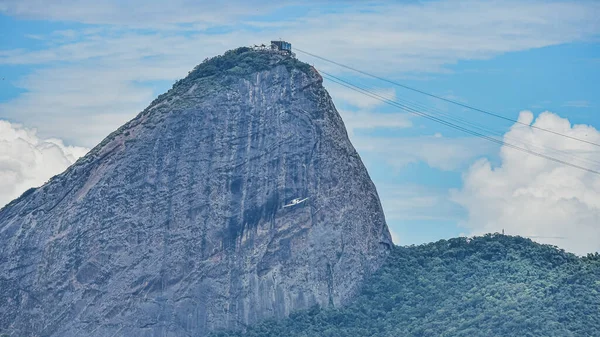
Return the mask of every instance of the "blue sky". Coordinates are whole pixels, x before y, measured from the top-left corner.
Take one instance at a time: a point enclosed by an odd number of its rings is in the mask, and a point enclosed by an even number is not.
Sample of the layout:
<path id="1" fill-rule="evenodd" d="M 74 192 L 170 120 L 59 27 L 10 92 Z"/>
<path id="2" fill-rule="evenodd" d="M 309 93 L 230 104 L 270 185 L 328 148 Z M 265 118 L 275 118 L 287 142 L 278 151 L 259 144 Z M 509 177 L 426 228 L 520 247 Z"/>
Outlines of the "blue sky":
<path id="1" fill-rule="evenodd" d="M 0 120 L 9 121 L 14 129 L 35 130 L 31 144 L 54 137 L 63 141 L 63 146 L 92 147 L 106 135 L 131 118 L 203 59 L 239 46 L 265 42 L 280 37 L 305 50 L 446 98 L 469 104 L 514 119 L 529 120 L 524 110 L 533 111 L 534 122 L 562 133 L 595 139 L 597 132 L 573 124 L 600 127 L 600 86 L 600 5 L 596 2 L 479 1 L 375 2 L 229 2 L 226 7 L 215 2 L 176 1 L 169 3 L 151 1 L 65 1 L 49 4 L 36 0 L 0 0 L 0 111 Z M 552 165 L 525 160 L 498 146 L 387 106 L 328 81 L 324 82 L 343 117 L 351 137 L 378 188 L 391 230 L 400 244 L 416 244 L 449 237 L 507 229 L 514 234 L 542 236 L 569 236 L 563 240 L 545 241 L 575 251 L 584 245 L 587 251 L 600 249 L 585 238 L 600 239 L 599 221 L 596 178 Z M 477 113 L 368 78 L 299 53 L 298 57 L 322 70 L 377 89 L 382 95 L 417 103 L 438 113 L 445 113 L 478 123 L 525 146 L 532 146 L 589 161 L 598 157 L 597 151 L 527 128 L 513 129 L 513 123 Z M 573 212 L 588 210 L 573 223 L 548 214 L 547 209 L 560 209 L 565 219 L 574 218 Z M 16 191 L 37 179 L 16 178 Z M 529 203 L 541 205 L 537 213 L 518 206 Z M 534 119 L 545 111 L 551 111 L 544 118 Z M 577 179 L 555 187 L 558 181 Z M 32 176 L 19 171 L 11 176 Z M 36 169 L 38 175 L 54 173 Z"/>

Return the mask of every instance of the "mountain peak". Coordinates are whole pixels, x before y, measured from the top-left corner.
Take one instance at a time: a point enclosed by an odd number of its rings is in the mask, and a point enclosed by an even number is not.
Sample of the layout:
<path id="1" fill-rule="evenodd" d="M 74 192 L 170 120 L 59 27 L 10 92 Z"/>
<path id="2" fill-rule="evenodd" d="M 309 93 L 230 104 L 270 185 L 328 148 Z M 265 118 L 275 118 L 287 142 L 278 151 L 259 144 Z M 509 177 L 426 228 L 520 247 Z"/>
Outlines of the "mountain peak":
<path id="1" fill-rule="evenodd" d="M 315 69 L 311 66 L 303 62 L 288 54 L 279 53 L 272 50 L 256 50 L 249 47 L 240 47 L 229 51 L 221 55 L 206 59 L 189 72 L 187 76 L 174 84 L 172 89 L 168 92 L 158 97 L 151 105 L 151 106 L 168 96 L 172 90 L 188 90 L 195 84 L 207 83 L 209 81 L 213 82 L 216 78 L 220 77 L 221 81 L 215 82 L 225 85 L 229 84 L 237 78 L 251 79 L 250 76 L 259 72 L 266 71 L 279 66 L 284 66 L 288 71 L 297 70 L 309 76 L 315 76 L 322 79 Z"/>
<path id="2" fill-rule="evenodd" d="M 132 120 L 119 128 L 75 164 L 38 189 L 32 190 L 0 211 L 0 300 L 8 304 L 0 308 L 0 332 L 16 335 L 75 336 L 201 335 L 218 328 L 237 328 L 271 317 L 282 318 L 297 310 L 318 304 L 325 307 L 343 305 L 355 294 L 365 276 L 379 268 L 392 244 L 375 187 L 348 137 L 342 122 L 315 69 L 285 54 L 239 48 L 203 62 Z"/>

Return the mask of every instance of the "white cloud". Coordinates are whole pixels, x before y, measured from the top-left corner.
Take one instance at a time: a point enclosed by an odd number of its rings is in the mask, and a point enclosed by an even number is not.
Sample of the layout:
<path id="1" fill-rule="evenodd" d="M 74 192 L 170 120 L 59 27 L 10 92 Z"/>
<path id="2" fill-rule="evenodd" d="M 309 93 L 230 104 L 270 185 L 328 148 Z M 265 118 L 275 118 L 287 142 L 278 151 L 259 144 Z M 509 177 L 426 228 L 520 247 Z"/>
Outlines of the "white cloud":
<path id="1" fill-rule="evenodd" d="M 452 138 L 444 137 L 441 134 L 437 133 L 431 136 L 407 137 L 396 138 L 390 137 L 382 138 L 375 138 L 356 136 L 352 138 L 353 143 L 359 151 L 368 152 L 377 156 L 388 164 L 398 169 L 402 168 L 409 164 L 423 161 L 431 167 L 446 171 L 452 171 L 462 169 L 476 158 L 491 152 L 495 145 L 480 139 L 471 137 L 456 137 Z"/>
<path id="2" fill-rule="evenodd" d="M 600 24 L 597 19 L 600 10 L 600 6 L 596 3 L 510 1 L 494 2 L 468 1 L 433 1 L 419 4 L 383 4 L 370 6 L 368 11 L 360 12 L 360 6 L 324 15 L 316 12 L 305 19 L 300 32 L 290 28 L 291 34 L 284 35 L 294 42 L 296 46 L 337 60 L 343 63 L 354 65 L 389 76 L 390 72 L 409 71 L 442 71 L 444 66 L 465 59 L 486 59 L 502 53 L 552 45 L 591 38 L 600 31 Z"/>
<path id="3" fill-rule="evenodd" d="M 346 87 L 344 87 L 338 84 L 331 84 L 327 81 L 325 85 L 327 85 L 328 91 L 335 101 L 337 100 L 361 109 L 367 109 L 386 104 L 381 99 L 365 95 Z M 396 92 L 394 88 L 367 88 L 374 94 L 390 100 L 396 100 Z"/>
<path id="4" fill-rule="evenodd" d="M 393 181 L 387 177 L 382 180 L 375 179 L 382 205 L 391 234 L 393 242 L 397 245 L 401 244 L 422 243 L 454 236 L 456 232 L 454 223 L 466 216 L 463 208 L 449 199 L 449 190 L 444 187 L 435 187 L 412 183 Z"/>
<path id="5" fill-rule="evenodd" d="M 382 200 L 382 206 L 385 212 L 388 222 L 400 222 L 416 220 L 443 221 L 456 221 L 464 215 L 464 211 L 461 207 L 450 200 L 448 195 L 449 191 L 445 188 L 428 187 L 416 184 L 408 184 L 388 183 L 386 184 L 381 184 L 378 190 Z"/>
<path id="6" fill-rule="evenodd" d="M 295 3 L 305 7 L 284 20 L 273 21 L 271 17 L 282 4 L 273 2 L 262 3 L 238 2 L 223 6 L 220 2 L 164 1 L 112 1 L 98 2 L 69 0 L 49 3 L 39 0 L 0 1 L 0 12 L 17 17 L 79 22 L 96 25 L 76 30 L 55 31 L 44 35 L 48 49 L 34 50 L 17 49 L 0 51 L 0 65 L 41 65 L 18 84 L 27 91 L 15 99 L 0 105 L 0 117 L 37 127 L 42 137 L 56 136 L 88 146 L 93 145 L 148 104 L 156 93 L 148 85 L 149 81 L 173 81 L 182 77 L 204 58 L 238 46 L 264 42 L 280 36 L 291 41 L 293 45 L 339 61 L 390 77 L 398 77 L 409 72 L 437 72 L 460 60 L 489 58 L 502 53 L 590 39 L 600 32 L 600 4 L 565 2 L 478 2 L 433 1 L 420 4 L 343 2 L 344 6 L 330 6 L 325 13 L 315 4 Z M 365 110 L 374 104 L 372 100 L 340 93 L 338 97 Z M 339 73 L 340 69 L 298 53 L 299 57 L 323 69 Z M 101 127 L 92 123 L 109 115 Z M 139 25 L 146 29 L 131 29 Z M 59 119 L 70 120 L 68 124 Z"/>
<path id="7" fill-rule="evenodd" d="M 501 166 L 494 167 L 488 160 L 482 159 L 473 164 L 464 176 L 464 187 L 460 190 L 454 191 L 453 200 L 465 207 L 468 211 L 468 218 L 463 224 L 475 234 L 490 232 L 499 232 L 503 229 L 509 234 L 535 237 L 537 241 L 553 244 L 579 254 L 600 250 L 600 175 L 584 171 L 511 149 L 504 146 L 500 150 Z M 532 150 L 583 166 L 597 170 L 600 166 L 600 148 L 595 146 L 552 134 L 541 130 L 516 124 L 505 136 L 506 141 L 521 139 L 525 144 L 536 145 Z M 592 127 L 584 125 L 571 125 L 568 120 L 548 112 L 539 115 L 532 125 L 596 143 L 600 143 L 600 133 Z M 533 113 L 525 111 L 520 114 L 519 121 L 528 124 L 533 123 Z"/>
<path id="8" fill-rule="evenodd" d="M 29 188 L 40 186 L 53 176 L 63 171 L 89 150 L 85 148 L 72 146 L 65 146 L 60 139 L 38 139 L 35 130 L 27 129 L 19 125 L 0 120 L 0 207 L 17 197 Z"/>
<path id="9" fill-rule="evenodd" d="M 152 88 L 136 85 L 129 79 L 133 76 L 124 69 L 98 68 L 90 68 L 79 66 L 38 69 L 20 81 L 20 85 L 28 90 L 8 103 L 0 103 L 0 118 L 14 120 L 39 130 L 42 137 L 59 137 L 71 143 L 81 144 L 91 147 L 128 120 L 132 118 L 154 98 Z"/>
<path id="10" fill-rule="evenodd" d="M 363 130 L 381 128 L 408 128 L 413 126 L 410 115 L 404 112 L 384 113 L 376 112 L 376 108 L 386 104 L 380 100 L 359 93 L 351 89 L 335 84 L 324 83 L 343 119 L 346 128 L 351 139 L 355 139 L 356 130 Z M 375 88 L 370 90 L 376 94 L 391 100 L 396 99 L 395 88 Z M 339 108 L 344 105 L 349 105 L 359 109 L 357 110 Z"/>
<path id="11" fill-rule="evenodd" d="M 412 126 L 412 123 L 409 116 L 405 113 L 379 113 L 368 111 L 359 111 L 339 110 L 347 130 L 353 143 L 361 141 L 355 136 L 356 130 L 362 130 L 380 128 L 408 128 Z"/>
<path id="12" fill-rule="evenodd" d="M 564 107 L 587 108 L 591 106 L 591 105 L 589 101 L 583 100 L 576 100 L 574 101 L 568 101 L 563 104 Z"/>
<path id="13" fill-rule="evenodd" d="M 14 16 L 29 18 L 79 22 L 90 24 L 124 25 L 134 27 L 155 27 L 159 25 L 181 24 L 198 22 L 217 23 L 225 23 L 238 17 L 266 11 L 276 7 L 274 1 L 265 0 L 257 1 L 229 1 L 226 6 L 222 1 L 206 1 L 172 0 L 168 2 L 158 1 L 130 0 L 123 1 L 117 0 L 106 0 L 102 1 L 84 0 L 47 1 L 43 0 L 4 0 L 0 5 L 0 11 Z"/>
<path id="14" fill-rule="evenodd" d="M 392 241 L 395 245 L 399 245 L 401 244 L 401 240 L 399 234 L 398 234 L 391 229 L 390 230 L 389 228 L 392 240 Z"/>

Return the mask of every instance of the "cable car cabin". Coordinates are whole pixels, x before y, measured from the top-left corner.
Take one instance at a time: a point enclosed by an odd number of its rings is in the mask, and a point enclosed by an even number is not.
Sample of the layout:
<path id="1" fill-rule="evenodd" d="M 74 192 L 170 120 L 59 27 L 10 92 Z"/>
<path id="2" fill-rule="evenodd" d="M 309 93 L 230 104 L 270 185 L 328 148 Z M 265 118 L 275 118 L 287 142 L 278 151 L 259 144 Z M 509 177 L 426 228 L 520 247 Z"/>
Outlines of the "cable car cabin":
<path id="1" fill-rule="evenodd" d="M 291 43 L 289 43 L 285 41 L 271 41 L 271 48 L 275 50 L 277 50 L 291 54 Z"/>

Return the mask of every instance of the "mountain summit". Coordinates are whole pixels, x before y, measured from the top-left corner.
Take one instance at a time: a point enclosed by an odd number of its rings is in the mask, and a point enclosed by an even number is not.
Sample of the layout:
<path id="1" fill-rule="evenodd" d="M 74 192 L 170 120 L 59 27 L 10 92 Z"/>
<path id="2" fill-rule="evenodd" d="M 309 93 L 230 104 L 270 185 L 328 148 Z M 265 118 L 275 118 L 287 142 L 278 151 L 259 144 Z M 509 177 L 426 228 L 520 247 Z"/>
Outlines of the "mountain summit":
<path id="1" fill-rule="evenodd" d="M 349 140 L 341 119 L 314 68 L 282 53 L 239 48 L 203 62 L 132 120 L 117 130 L 71 167 L 39 188 L 30 190 L 0 210 L 0 333 L 17 336 L 202 336 L 213 329 L 236 329 L 266 318 L 281 318 L 300 308 L 341 306 L 355 294 L 365 277 L 380 267 L 392 244 L 375 186 Z"/>

